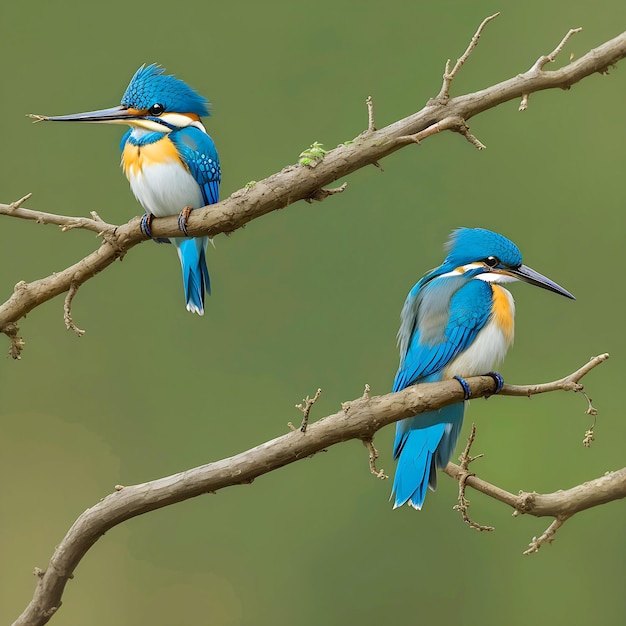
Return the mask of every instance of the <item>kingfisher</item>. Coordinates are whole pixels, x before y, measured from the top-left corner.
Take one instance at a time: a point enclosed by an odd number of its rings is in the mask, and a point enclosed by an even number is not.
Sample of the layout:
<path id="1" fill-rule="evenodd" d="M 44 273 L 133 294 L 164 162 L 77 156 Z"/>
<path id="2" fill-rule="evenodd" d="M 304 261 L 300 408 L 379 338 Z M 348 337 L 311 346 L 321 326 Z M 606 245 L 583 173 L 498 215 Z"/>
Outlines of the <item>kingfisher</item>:
<path id="1" fill-rule="evenodd" d="M 201 121 L 202 117 L 210 115 L 208 101 L 181 80 L 165 73 L 165 69 L 157 64 L 144 65 L 135 72 L 118 107 L 61 116 L 47 116 L 31 115 L 38 121 L 106 123 L 127 125 L 131 127 L 124 135 L 120 144 L 122 155 L 121 164 L 132 191 L 145 212 L 141 222 L 142 233 L 152 239 L 151 227 L 152 218 L 179 214 L 178 226 L 183 236 L 169 239 L 154 239 L 159 243 L 174 243 L 181 263 L 187 310 L 203 315 L 205 291 L 210 294 L 210 281 L 206 261 L 206 252 L 209 236 L 192 238 L 187 236 L 187 221 L 192 210 L 218 202 L 221 173 L 218 155 L 215 145 Z"/>
<path id="2" fill-rule="evenodd" d="M 453 232 L 447 244 L 447 255 L 442 264 L 429 272 L 411 289 L 403 306 L 399 331 L 400 362 L 393 386 L 394 393 L 414 384 L 440 381 L 455 378 L 463 388 L 466 401 L 470 398 L 470 388 L 463 377 L 488 374 L 494 378 L 497 394 L 503 386 L 502 376 L 492 370 L 502 361 L 513 342 L 515 305 L 512 294 L 500 285 L 517 279 L 575 300 L 573 295 L 551 280 L 522 263 L 522 256 L 517 246 L 504 236 L 481 228 L 460 228 Z M 397 464 L 392 493 L 395 508 L 406 504 L 418 510 L 422 508 L 428 487 L 434 491 L 437 483 L 436 470 L 448 465 L 460 433 L 466 402 L 461 402 L 405 419 L 397 423 L 393 454 Z"/>

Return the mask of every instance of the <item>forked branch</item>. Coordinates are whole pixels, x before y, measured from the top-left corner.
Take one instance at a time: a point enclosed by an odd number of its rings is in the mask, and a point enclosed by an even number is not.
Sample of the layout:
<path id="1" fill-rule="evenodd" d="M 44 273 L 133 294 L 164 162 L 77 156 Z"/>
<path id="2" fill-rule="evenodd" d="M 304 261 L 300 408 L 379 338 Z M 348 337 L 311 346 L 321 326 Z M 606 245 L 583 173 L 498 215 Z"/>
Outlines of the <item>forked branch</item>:
<path id="1" fill-rule="evenodd" d="M 338 412 L 308 425 L 306 433 L 296 430 L 229 458 L 191 469 L 181 473 L 134 486 L 116 487 L 114 491 L 80 515 L 56 549 L 45 571 L 39 570 L 34 598 L 13 626 L 39 626 L 46 623 L 61 605 L 61 598 L 66 584 L 84 555 L 106 531 L 130 518 L 204 494 L 211 493 L 229 486 L 250 483 L 259 476 L 312 455 L 333 445 L 352 439 L 369 441 L 379 429 L 398 420 L 441 408 L 449 404 L 463 401 L 464 392 L 455 380 L 410 387 L 400 392 L 381 396 L 370 396 L 368 387 L 363 396 L 343 405 Z M 626 496 L 626 468 L 569 490 L 546 495 L 532 493 L 515 496 L 474 476 L 466 477 L 467 485 L 513 507 L 516 512 L 540 516 L 550 515 L 563 519 L 585 509 Z M 466 379 L 474 398 L 493 394 L 495 381 L 488 375 Z M 501 392 L 507 395 L 528 395 L 539 389 L 564 389 L 560 380 L 552 383 L 522 387 L 507 385 Z M 577 384 L 584 374 L 604 361 L 609 355 L 602 355 L 567 377 Z M 464 471 L 451 463 L 445 471 L 456 478 Z M 370 468 L 376 455 L 370 447 Z"/>
<path id="2" fill-rule="evenodd" d="M 534 537 L 524 554 L 536 553 L 543 543 L 552 541 L 555 533 L 562 524 L 578 512 L 613 501 L 626 498 L 626 467 L 568 489 L 548 494 L 521 491 L 518 496 L 473 475 L 466 476 L 466 470 L 455 464 L 449 463 L 444 472 L 457 480 L 463 479 L 467 485 L 480 492 L 511 507 L 514 511 L 514 515 L 528 514 L 537 517 L 549 516 L 555 519 L 548 528 L 539 538 Z"/>

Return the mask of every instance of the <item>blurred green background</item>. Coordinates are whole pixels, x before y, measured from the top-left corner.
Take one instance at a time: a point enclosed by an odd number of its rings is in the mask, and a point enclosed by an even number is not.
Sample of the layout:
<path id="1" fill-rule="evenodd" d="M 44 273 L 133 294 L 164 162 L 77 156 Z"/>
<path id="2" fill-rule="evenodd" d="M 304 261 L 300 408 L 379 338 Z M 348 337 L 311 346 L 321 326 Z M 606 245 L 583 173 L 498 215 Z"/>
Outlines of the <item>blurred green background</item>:
<path id="1" fill-rule="evenodd" d="M 476 472 L 506 489 L 547 492 L 572 486 L 624 465 L 623 374 L 623 314 L 625 67 L 623 62 L 606 77 L 595 75 L 568 90 L 533 94 L 525 114 L 511 101 L 470 121 L 472 130 L 489 148 L 481 153 L 456 134 L 446 133 L 386 158 L 383 173 L 371 166 L 350 176 L 346 193 L 315 205 L 300 203 L 256 221 L 229 238 L 218 236 L 208 255 L 214 290 L 203 319 L 185 312 L 179 266 L 173 249 L 145 243 L 81 288 L 73 309 L 76 323 L 88 331 L 81 340 L 64 329 L 61 297 L 33 311 L 20 325 L 27 344 L 22 361 L 3 360 L 0 375 L 0 623 L 11 623 L 33 596 L 33 566 L 45 567 L 54 548 L 77 516 L 119 484 L 135 484 L 228 456 L 286 432 L 288 421 L 301 419 L 293 404 L 322 387 L 313 420 L 336 410 L 370 383 L 374 394 L 388 393 L 398 363 L 395 337 L 404 296 L 420 275 L 443 259 L 442 244 L 455 226 L 482 226 L 502 232 L 518 243 L 528 264 L 574 292 L 576 303 L 525 285 L 512 286 L 518 307 L 517 342 L 501 371 L 509 383 L 532 383 L 560 378 L 602 351 L 613 357 L 584 381 L 600 413 L 592 449 L 581 446 L 589 419 L 584 398 L 570 394 L 472 402 L 465 421 L 478 423 Z M 95 210 L 108 222 L 123 223 L 140 212 L 119 169 L 118 127 L 31 125 L 24 113 L 64 114 L 116 105 L 136 68 L 157 61 L 208 97 L 214 108 L 206 126 L 218 145 L 223 165 L 223 197 L 288 165 L 315 140 L 330 148 L 361 133 L 367 123 L 365 97 L 373 96 L 379 128 L 417 110 L 439 90 L 445 59 L 459 57 L 483 17 L 501 10 L 453 85 L 453 96 L 517 75 L 554 48 L 570 27 L 583 26 L 555 67 L 620 33 L 626 23 L 625 2 L 523 2 L 258 2 L 126 3 L 40 2 L 26 0 L 0 8 L 3 140 L 0 201 L 7 203 L 33 191 L 30 208 L 76 216 Z M 535 557 L 520 556 L 530 539 L 544 531 L 550 520 L 512 517 L 507 507 L 471 492 L 473 518 L 498 527 L 494 533 L 473 533 L 453 510 L 458 485 L 444 476 L 422 512 L 390 509 L 390 484 L 371 477 L 362 444 L 350 442 L 259 479 L 251 486 L 229 489 L 134 519 L 104 536 L 78 566 L 54 625 L 180 625 L 373 624 L 622 624 L 626 612 L 623 501 L 577 515 Z M 99 244 L 93 233 L 55 229 L 4 217 L 0 234 L 0 296 L 4 302 L 18 280 L 32 281 L 79 260 Z M 393 426 L 377 435 L 381 466 L 391 474 Z"/>

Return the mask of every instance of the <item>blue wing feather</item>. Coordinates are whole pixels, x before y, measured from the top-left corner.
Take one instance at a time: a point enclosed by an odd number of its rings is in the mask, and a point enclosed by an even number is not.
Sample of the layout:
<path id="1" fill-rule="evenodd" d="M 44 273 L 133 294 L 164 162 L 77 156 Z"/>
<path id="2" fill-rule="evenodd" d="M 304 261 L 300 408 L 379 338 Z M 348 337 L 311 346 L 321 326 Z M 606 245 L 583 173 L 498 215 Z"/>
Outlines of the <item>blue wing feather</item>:
<path id="1" fill-rule="evenodd" d="M 434 382 L 442 379 L 444 369 L 462 352 L 468 348 L 489 319 L 491 313 L 492 291 L 490 284 L 477 280 L 458 281 L 456 277 L 435 279 L 425 285 L 418 283 L 410 293 L 404 308 L 401 333 L 410 329 L 410 335 L 400 337 L 404 350 L 393 387 L 394 392 L 420 382 Z M 446 466 L 453 452 L 462 426 L 464 402 L 403 420 L 397 424 L 393 455 L 398 461 L 392 492 L 396 507 L 406 503 L 419 509 L 423 504 L 428 486 L 436 488 L 436 469 Z M 447 316 L 440 313 L 445 309 Z"/>
<path id="2" fill-rule="evenodd" d="M 487 322 L 491 313 L 492 292 L 490 284 L 477 280 L 467 282 L 453 294 L 446 307 L 449 311 L 447 318 L 442 320 L 442 328 L 438 335 L 439 341 L 424 340 L 420 327 L 428 324 L 429 320 L 420 314 L 420 307 L 416 307 L 413 317 L 412 331 L 406 352 L 402 359 L 394 382 L 393 391 L 398 391 L 418 382 L 424 382 L 423 379 L 443 370 L 458 354 L 469 347 L 478 333 Z M 438 298 L 438 294 L 432 289 L 429 297 Z"/>
<path id="3" fill-rule="evenodd" d="M 219 202 L 219 187 L 221 179 L 221 172 L 218 154 L 214 143 L 211 137 L 199 129 L 193 126 L 189 126 L 171 133 L 170 137 L 177 149 L 182 159 L 197 182 L 201 189 L 205 205 L 213 204 Z"/>

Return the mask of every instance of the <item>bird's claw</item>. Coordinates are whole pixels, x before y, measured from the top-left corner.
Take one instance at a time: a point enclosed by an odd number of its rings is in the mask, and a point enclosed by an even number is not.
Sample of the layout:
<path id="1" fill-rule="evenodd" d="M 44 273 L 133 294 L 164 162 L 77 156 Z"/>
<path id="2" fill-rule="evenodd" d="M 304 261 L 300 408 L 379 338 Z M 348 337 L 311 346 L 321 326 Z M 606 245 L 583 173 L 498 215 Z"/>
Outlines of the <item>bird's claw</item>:
<path id="1" fill-rule="evenodd" d="M 471 390 L 469 385 L 465 379 L 460 376 L 454 376 L 453 378 L 458 381 L 462 388 L 464 393 L 464 399 L 468 401 L 471 397 Z"/>
<path id="2" fill-rule="evenodd" d="M 188 234 L 187 225 L 189 217 L 193 208 L 190 206 L 185 206 L 181 211 L 178 217 L 178 228 L 185 236 L 189 236 Z"/>
<path id="3" fill-rule="evenodd" d="M 489 395 L 494 395 L 499 393 L 502 389 L 504 384 L 504 380 L 501 374 L 492 370 L 485 375 L 492 377 L 494 381 L 496 386 L 494 392 Z M 462 388 L 464 393 L 464 399 L 468 401 L 471 397 L 471 390 L 469 385 L 465 379 L 460 376 L 454 376 L 453 378 L 458 381 Z"/>
<path id="4" fill-rule="evenodd" d="M 153 218 L 152 214 L 147 212 L 142 216 L 140 224 L 140 228 L 142 232 L 148 239 L 152 239 L 151 225 Z"/>
<path id="5" fill-rule="evenodd" d="M 498 394 L 502 389 L 504 384 L 504 380 L 501 374 L 495 371 L 492 371 L 485 374 L 493 378 L 496 386 L 494 394 Z"/>

